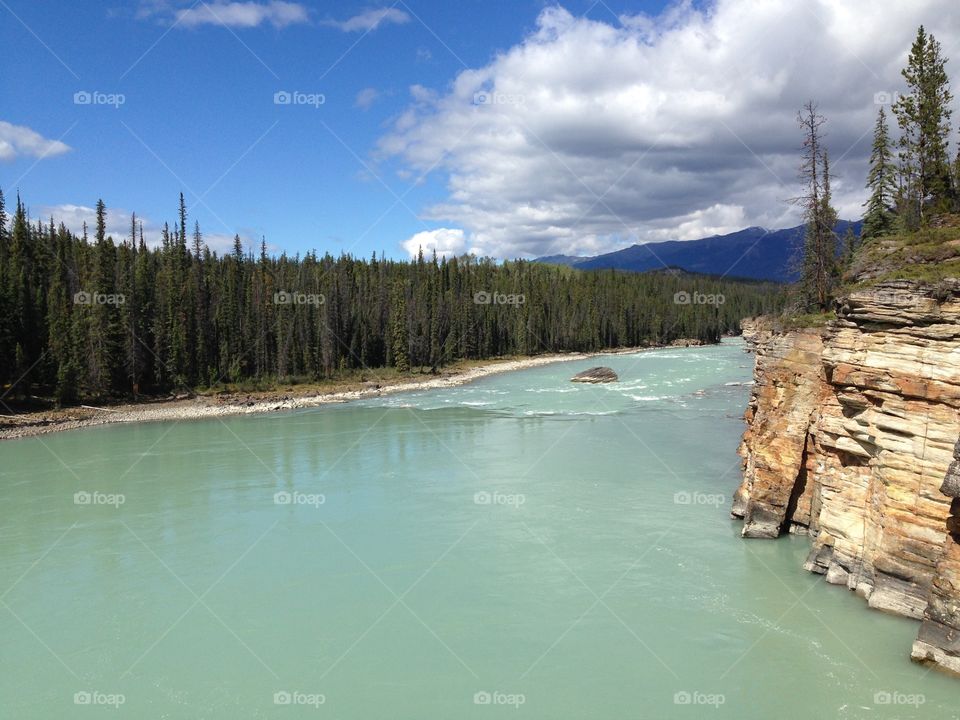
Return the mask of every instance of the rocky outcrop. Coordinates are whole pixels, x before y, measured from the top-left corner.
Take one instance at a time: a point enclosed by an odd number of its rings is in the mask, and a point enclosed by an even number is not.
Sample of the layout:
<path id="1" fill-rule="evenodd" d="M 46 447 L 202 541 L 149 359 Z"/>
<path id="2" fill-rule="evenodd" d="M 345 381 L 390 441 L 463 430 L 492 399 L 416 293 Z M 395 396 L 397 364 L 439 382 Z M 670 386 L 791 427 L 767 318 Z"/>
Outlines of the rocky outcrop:
<path id="1" fill-rule="evenodd" d="M 947 475 L 960 431 L 960 300 L 956 282 L 930 287 L 899 281 L 853 292 L 838 307 L 836 320 L 823 329 L 754 333 L 757 356 L 754 389 L 746 415 L 748 426 L 740 450 L 744 463 L 744 480 L 734 496 L 732 513 L 744 519 L 743 537 L 773 538 L 786 531 L 810 534 L 813 543 L 805 568 L 859 593 L 871 607 L 924 621 L 913 657 L 951 669 L 960 668 L 960 552 L 953 528 L 960 530 L 960 500 L 954 500 L 956 516 L 951 515 L 951 498 L 960 495 L 960 482 Z"/>
<path id="2" fill-rule="evenodd" d="M 616 382 L 619 378 L 615 371 L 608 367 L 594 367 L 581 372 L 575 375 L 571 380 L 572 382 L 585 383 L 603 383 Z"/>
<path id="3" fill-rule="evenodd" d="M 816 332 L 792 332 L 768 337 L 766 342 L 758 345 L 754 390 L 746 412 L 747 429 L 740 450 L 745 460 L 744 480 L 733 499 L 733 514 L 744 519 L 743 536 L 775 538 L 781 534 L 796 515 L 795 503 L 805 486 L 809 428 L 826 392 L 824 372 L 820 361 L 823 351 L 823 337 Z M 809 520 L 807 510 L 800 515 Z"/>
<path id="4" fill-rule="evenodd" d="M 747 352 L 754 352 L 761 346 L 765 344 L 771 339 L 773 332 L 773 323 L 770 318 L 760 317 L 755 318 L 746 318 L 741 321 L 741 336 L 745 343 Z"/>
<path id="5" fill-rule="evenodd" d="M 946 671 L 960 675 L 960 441 L 954 451 L 954 460 L 949 469 L 941 489 L 942 493 L 953 499 L 946 525 L 947 535 L 943 553 L 937 566 L 917 640 L 913 644 L 911 658 L 923 664 L 932 664 Z"/>

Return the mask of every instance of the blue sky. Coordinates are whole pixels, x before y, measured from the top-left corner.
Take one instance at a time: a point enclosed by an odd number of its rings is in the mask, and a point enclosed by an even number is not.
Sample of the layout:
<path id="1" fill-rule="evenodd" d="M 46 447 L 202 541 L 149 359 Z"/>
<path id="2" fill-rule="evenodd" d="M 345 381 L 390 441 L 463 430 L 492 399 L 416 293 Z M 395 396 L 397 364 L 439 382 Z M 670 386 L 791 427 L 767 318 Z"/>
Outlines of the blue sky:
<path id="1" fill-rule="evenodd" d="M 2 34 L 7 60 L 0 86 L 5 101 L 1 119 L 69 145 L 70 151 L 41 161 L 29 155 L 1 165 L 3 189 L 9 194 L 19 188 L 34 214 L 61 205 L 93 206 L 101 196 L 112 211 L 111 226 L 126 227 L 128 212 L 134 210 L 156 224 L 174 220 L 178 193 L 184 191 L 191 214 L 208 233 L 266 238 L 272 246 L 294 252 L 312 248 L 368 254 L 376 250 L 403 257 L 399 242 L 438 223 L 418 220 L 418 209 L 443 196 L 444 180 L 440 172 L 412 190 L 412 180 L 396 176 L 397 163 L 379 163 L 371 157 L 378 138 L 410 101 L 409 86 L 443 89 L 466 66 L 483 66 L 497 51 L 518 42 L 534 23 L 544 3 L 503 1 L 451 3 L 445 0 L 378 6 L 389 13 L 375 28 L 362 14 L 378 7 L 361 2 L 306 3 L 308 20 L 277 27 L 267 19 L 249 28 L 211 3 L 214 23 L 174 25 L 176 9 L 204 7 L 193 3 L 145 4 L 4 1 Z M 273 101 L 277 91 L 323 94 L 323 105 L 277 106 Z M 77 91 L 123 94 L 121 106 L 74 104 Z M 586 12 L 593 3 L 569 2 L 570 11 Z M 589 12 L 615 20 L 607 8 L 597 5 Z M 356 30 L 325 24 L 353 19 Z"/>
<path id="2" fill-rule="evenodd" d="M 742 0 L 703 4 L 566 0 L 562 5 L 518 0 L 402 0 L 394 4 L 151 0 L 138 3 L 0 0 L 0 39 L 7 59 L 0 83 L 0 185 L 10 197 L 19 189 L 34 216 L 52 214 L 76 228 L 100 196 L 111 210 L 111 228 L 123 235 L 132 210 L 146 219 L 149 238 L 175 216 L 179 191 L 216 249 L 238 232 L 249 244 L 264 235 L 274 251 L 381 252 L 404 258 L 420 243 L 447 253 L 468 251 L 502 257 L 568 252 L 587 254 L 647 240 L 686 239 L 755 224 L 782 227 L 795 219 L 783 201 L 793 193 L 798 135 L 791 118 L 807 96 L 817 96 L 832 126 L 841 214 L 851 216 L 862 201 L 862 177 L 877 94 L 898 91 L 898 63 L 918 21 L 926 21 L 946 39 L 957 34 L 957 10 L 936 0 L 866 20 L 825 1 L 801 12 L 795 3 L 772 1 L 759 13 Z M 805 45 L 800 30 L 806 25 L 831 39 L 865 22 L 874 25 L 868 42 L 852 39 L 846 47 Z M 275 104 L 274 95 L 297 91 L 303 104 Z M 75 102 L 77 92 L 102 93 L 89 105 Z"/>

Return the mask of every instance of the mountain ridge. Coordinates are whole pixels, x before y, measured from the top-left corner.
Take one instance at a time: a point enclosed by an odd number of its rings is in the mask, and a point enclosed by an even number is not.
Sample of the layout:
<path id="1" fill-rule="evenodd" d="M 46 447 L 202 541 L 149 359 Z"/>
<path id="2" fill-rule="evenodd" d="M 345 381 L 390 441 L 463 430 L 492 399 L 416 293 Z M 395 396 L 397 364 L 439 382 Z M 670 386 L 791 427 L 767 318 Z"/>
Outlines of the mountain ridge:
<path id="1" fill-rule="evenodd" d="M 753 226 L 731 233 L 686 241 L 674 240 L 639 245 L 635 244 L 615 251 L 594 256 L 575 256 L 560 254 L 536 258 L 534 262 L 563 265 L 582 270 L 613 269 L 636 272 L 646 272 L 667 267 L 679 268 L 693 273 L 782 282 L 791 282 L 797 279 L 799 273 L 795 269 L 802 245 L 805 225 L 774 230 Z M 858 221 L 839 220 L 835 228 L 838 238 L 842 238 L 849 227 L 859 236 L 862 223 Z"/>

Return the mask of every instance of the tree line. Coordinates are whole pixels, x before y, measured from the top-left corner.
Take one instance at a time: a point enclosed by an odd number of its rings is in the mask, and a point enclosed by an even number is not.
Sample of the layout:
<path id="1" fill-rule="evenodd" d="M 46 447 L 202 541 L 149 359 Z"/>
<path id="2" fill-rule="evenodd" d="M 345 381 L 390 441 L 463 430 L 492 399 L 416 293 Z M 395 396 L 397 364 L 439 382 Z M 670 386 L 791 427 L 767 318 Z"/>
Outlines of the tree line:
<path id="1" fill-rule="evenodd" d="M 827 308 L 844 269 L 859 243 L 890 235 L 914 232 L 927 225 L 938 215 L 960 211 L 960 146 L 952 162 L 949 155 L 953 96 L 940 43 L 921 26 L 911 46 L 906 67 L 901 70 L 907 92 L 897 93 L 891 108 L 900 134 L 893 138 L 887 114 L 881 101 L 875 122 L 866 186 L 869 191 L 860 239 L 850 234 L 841 241 L 833 231 L 838 216 L 831 203 L 829 155 L 824 142 L 823 126 L 825 121 L 814 102 L 808 102 L 797 115 L 804 137 L 800 174 L 805 192 L 794 200 L 802 207 L 806 226 L 798 289 L 798 305 L 807 310 Z"/>
<path id="2" fill-rule="evenodd" d="M 498 262 L 466 256 L 395 261 L 375 254 L 368 259 L 309 252 L 302 256 L 270 255 L 263 241 L 256 256 L 235 237 L 233 251 L 220 255 L 208 248 L 198 223 L 188 230 L 187 210 L 181 193 L 177 223 L 163 228 L 159 244 L 153 248 L 144 241 L 142 224 L 133 215 L 128 236 L 116 241 L 106 233 L 107 209 L 99 200 L 93 238 L 50 222 L 32 221 L 19 196 L 9 219 L 0 193 L 0 394 L 16 399 L 32 394 L 70 403 L 86 398 L 124 397 L 253 380 L 270 383 L 335 378 L 348 371 L 388 367 L 432 371 L 459 360 L 662 344 L 682 337 L 715 343 L 724 334 L 738 332 L 741 317 L 780 310 L 783 292 L 779 286 L 663 272 L 636 274 L 613 271 L 582 271 L 524 261 Z"/>

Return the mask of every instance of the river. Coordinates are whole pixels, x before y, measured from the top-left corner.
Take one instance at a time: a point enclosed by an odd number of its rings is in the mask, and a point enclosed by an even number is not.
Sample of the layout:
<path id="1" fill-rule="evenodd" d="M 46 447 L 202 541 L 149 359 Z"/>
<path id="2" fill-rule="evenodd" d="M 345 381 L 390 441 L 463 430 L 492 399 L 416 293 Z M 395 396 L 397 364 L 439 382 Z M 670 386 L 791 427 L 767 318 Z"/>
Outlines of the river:
<path id="1" fill-rule="evenodd" d="M 736 450 L 753 362 L 736 340 L 715 347 L 659 350 L 544 366 L 491 377 L 457 388 L 404 394 L 302 411 L 196 421 L 107 426 L 0 443 L 0 694 L 5 718 L 488 718 L 956 718 L 957 682 L 909 663 L 908 652 L 918 624 L 868 610 L 860 598 L 800 569 L 809 543 L 803 538 L 743 542 L 728 507 L 741 472 Z M 570 384 L 571 375 L 598 362 L 615 368 L 621 382 L 595 386 Z"/>

